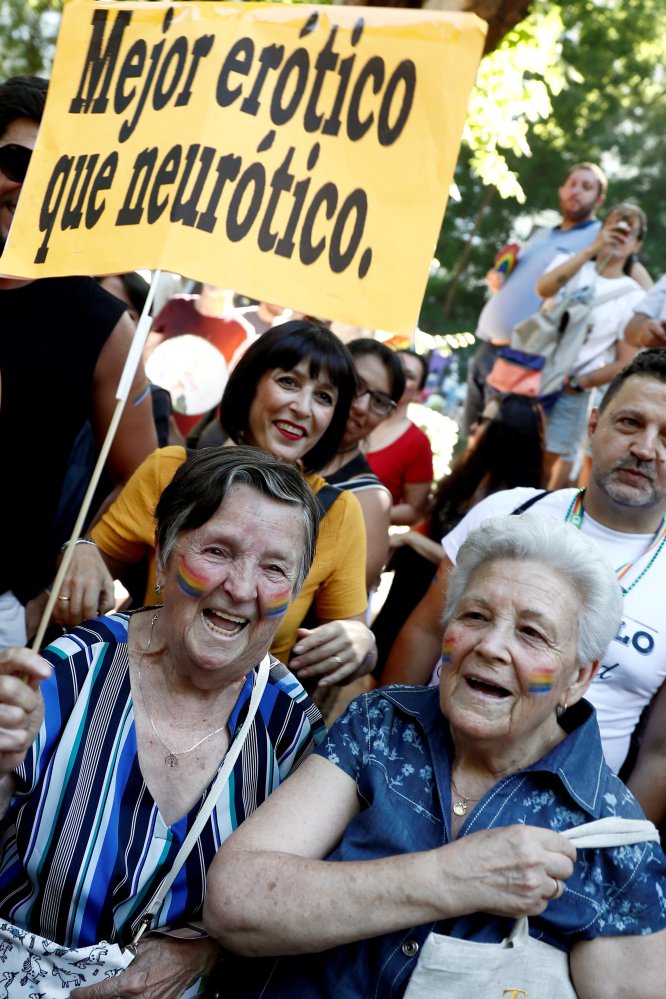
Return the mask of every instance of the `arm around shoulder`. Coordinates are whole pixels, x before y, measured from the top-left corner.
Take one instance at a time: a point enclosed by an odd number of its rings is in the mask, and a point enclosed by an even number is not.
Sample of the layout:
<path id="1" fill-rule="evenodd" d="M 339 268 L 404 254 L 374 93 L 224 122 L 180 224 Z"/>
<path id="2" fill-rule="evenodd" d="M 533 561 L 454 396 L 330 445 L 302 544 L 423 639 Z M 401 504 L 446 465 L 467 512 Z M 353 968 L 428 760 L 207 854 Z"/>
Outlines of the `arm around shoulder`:
<path id="1" fill-rule="evenodd" d="M 393 683 L 427 684 L 440 656 L 444 629 L 441 619 L 446 599 L 449 572 L 454 565 L 446 556 L 442 561 L 438 572 L 425 595 L 404 624 L 394 644 L 381 677 L 382 685 Z"/>
<path id="2" fill-rule="evenodd" d="M 659 826 L 666 820 L 666 681 L 656 695 L 641 742 L 640 748 L 636 762 L 627 782 L 628 786 L 639 802 L 649 819 Z"/>

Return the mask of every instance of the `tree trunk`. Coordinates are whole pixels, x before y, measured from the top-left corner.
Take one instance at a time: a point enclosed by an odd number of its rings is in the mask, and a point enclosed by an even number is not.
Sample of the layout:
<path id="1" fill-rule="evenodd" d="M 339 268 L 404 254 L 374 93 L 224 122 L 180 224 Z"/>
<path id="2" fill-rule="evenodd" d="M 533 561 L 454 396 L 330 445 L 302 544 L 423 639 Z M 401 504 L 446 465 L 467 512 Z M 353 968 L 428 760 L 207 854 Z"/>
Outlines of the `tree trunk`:
<path id="1" fill-rule="evenodd" d="M 460 255 L 447 291 L 446 297 L 442 309 L 442 313 L 445 318 L 449 317 L 460 280 L 468 264 L 473 246 L 473 241 L 478 231 L 484 214 L 493 196 L 497 192 L 493 186 L 487 186 L 476 214 L 473 227 L 470 233 L 464 248 Z"/>
<path id="2" fill-rule="evenodd" d="M 398 7 L 414 9 L 434 9 L 472 12 L 488 22 L 489 26 L 484 52 L 486 54 L 494 50 L 505 35 L 528 14 L 531 0 L 422 0 L 371 0 L 340 0 L 343 4 L 376 7 Z"/>

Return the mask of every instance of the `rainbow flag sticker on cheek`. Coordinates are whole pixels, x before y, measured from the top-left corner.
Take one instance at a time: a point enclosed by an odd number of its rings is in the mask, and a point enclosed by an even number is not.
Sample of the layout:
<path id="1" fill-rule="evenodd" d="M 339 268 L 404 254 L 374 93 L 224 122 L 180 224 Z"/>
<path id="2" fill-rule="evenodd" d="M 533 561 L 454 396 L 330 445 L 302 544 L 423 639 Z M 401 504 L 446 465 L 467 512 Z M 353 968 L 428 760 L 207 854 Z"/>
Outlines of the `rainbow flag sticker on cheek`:
<path id="1" fill-rule="evenodd" d="M 440 660 L 440 666 L 450 665 L 451 661 L 451 655 L 455 642 L 455 638 L 447 638 L 442 647 L 442 654 Z"/>
<path id="2" fill-rule="evenodd" d="M 272 618 L 282 616 L 288 610 L 291 594 L 291 590 L 287 590 L 273 598 L 267 605 L 266 616 Z"/>
<path id="3" fill-rule="evenodd" d="M 530 674 L 528 690 L 532 694 L 545 694 L 551 692 L 554 682 L 554 670 L 546 668 L 534 669 Z"/>
<path id="4" fill-rule="evenodd" d="M 176 578 L 179 589 L 186 595 L 193 598 L 197 598 L 201 596 L 209 586 L 209 581 L 208 577 L 200 573 L 198 573 L 190 567 L 182 555 L 179 559 L 176 570 Z"/>

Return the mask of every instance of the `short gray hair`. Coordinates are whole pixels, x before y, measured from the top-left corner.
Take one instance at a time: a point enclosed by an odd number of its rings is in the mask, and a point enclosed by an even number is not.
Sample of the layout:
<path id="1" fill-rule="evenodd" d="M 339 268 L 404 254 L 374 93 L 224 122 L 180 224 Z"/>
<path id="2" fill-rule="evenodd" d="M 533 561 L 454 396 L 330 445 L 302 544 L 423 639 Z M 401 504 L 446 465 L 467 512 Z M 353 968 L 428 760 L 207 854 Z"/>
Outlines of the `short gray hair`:
<path id="1" fill-rule="evenodd" d="M 220 507 L 232 486 L 239 484 L 247 485 L 263 495 L 293 507 L 301 513 L 304 530 L 304 547 L 294 591 L 298 593 L 311 567 L 314 557 L 319 529 L 319 507 L 315 496 L 297 467 L 284 462 L 260 448 L 239 445 L 206 448 L 191 455 L 178 470 L 162 494 L 155 510 L 157 525 L 157 540 L 162 566 L 167 564 L 182 532 L 199 528 L 209 520 Z"/>
<path id="2" fill-rule="evenodd" d="M 622 613 L 622 591 L 608 559 L 598 546 L 573 526 L 546 516 L 531 513 L 490 518 L 470 534 L 459 550 L 456 565 L 450 574 L 444 620 L 446 626 L 455 615 L 473 576 L 483 563 L 497 559 L 530 560 L 555 569 L 568 578 L 579 602 L 577 653 L 579 664 L 584 665 L 600 658 L 617 633 Z"/>

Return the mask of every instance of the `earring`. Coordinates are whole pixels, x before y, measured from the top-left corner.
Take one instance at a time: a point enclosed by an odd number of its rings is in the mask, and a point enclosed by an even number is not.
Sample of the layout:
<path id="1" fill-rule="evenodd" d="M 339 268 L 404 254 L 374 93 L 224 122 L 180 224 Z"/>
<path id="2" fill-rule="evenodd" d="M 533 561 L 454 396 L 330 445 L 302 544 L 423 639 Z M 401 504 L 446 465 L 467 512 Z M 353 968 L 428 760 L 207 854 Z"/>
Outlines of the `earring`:
<path id="1" fill-rule="evenodd" d="M 556 716 L 558 719 L 562 717 L 566 711 L 568 706 L 567 701 L 565 696 L 564 705 L 557 705 L 556 710 Z"/>
<path id="2" fill-rule="evenodd" d="M 161 592 L 161 584 L 158 582 L 156 582 L 154 589 L 155 594 L 159 595 Z"/>

